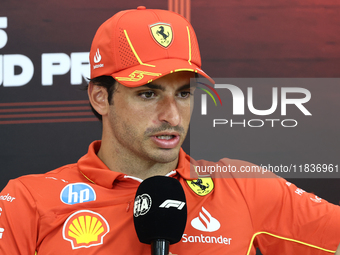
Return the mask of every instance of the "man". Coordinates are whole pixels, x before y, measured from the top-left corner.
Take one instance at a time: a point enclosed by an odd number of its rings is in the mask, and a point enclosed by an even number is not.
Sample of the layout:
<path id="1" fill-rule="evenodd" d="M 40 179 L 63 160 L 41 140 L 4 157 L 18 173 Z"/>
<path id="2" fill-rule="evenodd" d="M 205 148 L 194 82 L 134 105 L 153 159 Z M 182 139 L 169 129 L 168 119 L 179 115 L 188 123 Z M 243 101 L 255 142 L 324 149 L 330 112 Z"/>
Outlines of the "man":
<path id="1" fill-rule="evenodd" d="M 335 255 L 340 255 L 340 245 L 339 245 L 336 251 Z"/>
<path id="2" fill-rule="evenodd" d="M 133 226 L 133 203 L 136 190 L 142 180 L 155 175 L 166 175 L 179 180 L 186 194 L 188 213 L 188 222 L 181 241 L 171 246 L 170 251 L 176 254 L 254 254 L 259 246 L 264 254 L 333 254 L 340 240 L 340 208 L 310 194 L 279 178 L 241 178 L 231 175 L 227 178 L 198 177 L 193 171 L 197 166 L 209 166 L 212 162 L 192 160 L 181 148 L 188 129 L 192 107 L 191 101 L 194 87 L 190 87 L 190 79 L 200 74 L 212 81 L 200 68 L 201 60 L 195 33 L 191 26 L 183 17 L 171 12 L 160 10 L 149 10 L 142 6 L 136 9 L 120 12 L 104 23 L 98 30 L 93 41 L 90 54 L 91 78 L 88 88 L 89 99 L 96 115 L 102 119 L 103 128 L 102 139 L 91 144 L 88 153 L 75 164 L 68 165 L 42 175 L 25 176 L 11 181 L 1 193 L 0 240 L 0 253 L 6 255 L 54 254 L 150 254 L 150 246 L 139 242 Z M 231 164 L 236 166 L 252 164 L 235 160 L 223 159 L 217 163 L 221 166 Z"/>

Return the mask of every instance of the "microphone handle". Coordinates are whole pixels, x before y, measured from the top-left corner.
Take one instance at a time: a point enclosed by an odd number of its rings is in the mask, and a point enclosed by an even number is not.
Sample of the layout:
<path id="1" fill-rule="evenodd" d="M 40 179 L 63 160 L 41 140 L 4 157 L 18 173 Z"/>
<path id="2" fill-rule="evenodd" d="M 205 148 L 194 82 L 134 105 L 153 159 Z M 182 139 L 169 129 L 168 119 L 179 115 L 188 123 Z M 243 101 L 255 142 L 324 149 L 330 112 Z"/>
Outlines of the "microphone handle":
<path id="1" fill-rule="evenodd" d="M 151 255 L 168 255 L 169 253 L 169 248 L 170 242 L 168 240 L 162 239 L 157 239 L 151 242 Z"/>

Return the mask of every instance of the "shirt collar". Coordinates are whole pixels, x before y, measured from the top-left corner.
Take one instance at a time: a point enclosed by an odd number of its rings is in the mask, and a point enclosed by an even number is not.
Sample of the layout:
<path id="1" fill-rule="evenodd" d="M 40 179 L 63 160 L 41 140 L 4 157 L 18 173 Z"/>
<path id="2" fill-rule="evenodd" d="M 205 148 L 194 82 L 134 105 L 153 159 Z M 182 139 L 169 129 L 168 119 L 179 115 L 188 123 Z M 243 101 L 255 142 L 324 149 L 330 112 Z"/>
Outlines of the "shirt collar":
<path id="1" fill-rule="evenodd" d="M 126 180 L 127 175 L 119 172 L 112 171 L 101 161 L 97 155 L 101 145 L 101 141 L 95 141 L 90 144 L 89 148 L 88 153 L 79 159 L 78 164 L 78 168 L 81 174 L 92 183 L 108 188 L 112 188 L 112 186 L 115 181 L 119 181 Z M 190 156 L 186 154 L 181 147 L 179 154 L 179 160 L 177 168 L 173 171 L 169 173 L 169 176 L 174 177 L 179 174 L 182 178 L 187 179 L 196 179 L 197 175 L 192 164 L 190 164 Z"/>

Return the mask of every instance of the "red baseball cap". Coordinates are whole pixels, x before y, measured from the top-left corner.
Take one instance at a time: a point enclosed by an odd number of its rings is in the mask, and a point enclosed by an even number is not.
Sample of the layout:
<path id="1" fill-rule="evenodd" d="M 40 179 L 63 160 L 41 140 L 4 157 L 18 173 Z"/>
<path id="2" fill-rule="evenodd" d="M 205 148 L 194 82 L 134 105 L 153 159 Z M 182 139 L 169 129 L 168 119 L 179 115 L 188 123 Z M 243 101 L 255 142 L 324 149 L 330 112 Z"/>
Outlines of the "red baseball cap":
<path id="1" fill-rule="evenodd" d="M 190 71 L 198 73 L 215 83 L 201 68 L 201 59 L 197 39 L 194 31 L 190 23 L 183 17 L 176 13 L 167 10 L 147 9 L 143 6 L 139 6 L 138 9 L 122 11 L 113 16 L 101 25 L 97 31 L 92 43 L 90 54 L 91 74 L 91 78 L 102 76 L 112 76 L 120 83 L 128 87 L 135 87 L 144 85 L 154 80 L 170 73 L 181 71 Z"/>

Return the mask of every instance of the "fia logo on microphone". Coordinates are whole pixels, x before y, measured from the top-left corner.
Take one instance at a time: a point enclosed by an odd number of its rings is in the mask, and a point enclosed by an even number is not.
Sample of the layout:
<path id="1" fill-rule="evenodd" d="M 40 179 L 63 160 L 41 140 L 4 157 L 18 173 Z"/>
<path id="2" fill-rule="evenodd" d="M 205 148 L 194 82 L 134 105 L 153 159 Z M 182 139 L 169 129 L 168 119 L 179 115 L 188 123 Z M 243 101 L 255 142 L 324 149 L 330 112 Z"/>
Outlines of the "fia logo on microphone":
<path id="1" fill-rule="evenodd" d="M 147 194 L 141 194 L 143 195 L 139 195 L 135 198 L 134 207 L 134 216 L 137 217 L 141 215 L 145 215 L 150 209 L 152 204 L 152 200 L 150 196 Z"/>

